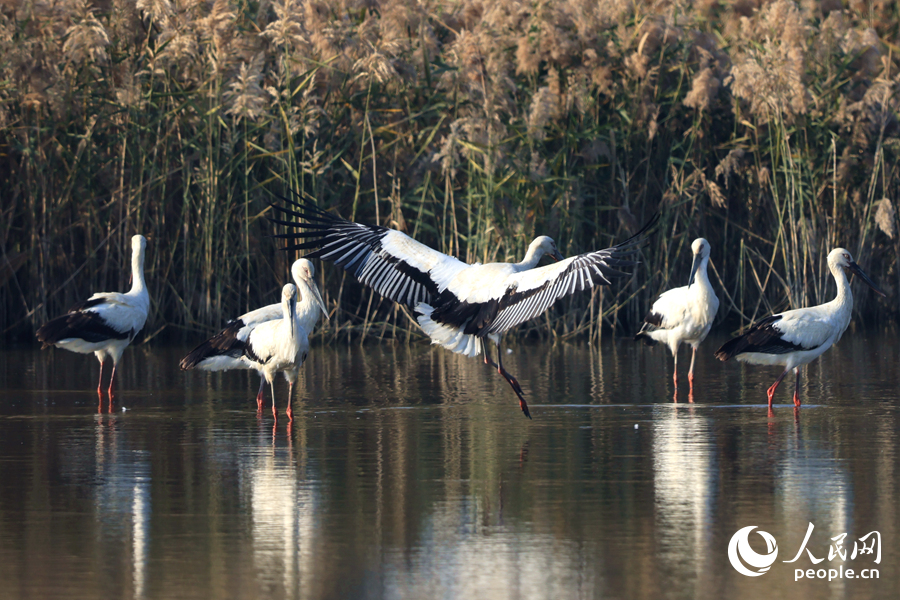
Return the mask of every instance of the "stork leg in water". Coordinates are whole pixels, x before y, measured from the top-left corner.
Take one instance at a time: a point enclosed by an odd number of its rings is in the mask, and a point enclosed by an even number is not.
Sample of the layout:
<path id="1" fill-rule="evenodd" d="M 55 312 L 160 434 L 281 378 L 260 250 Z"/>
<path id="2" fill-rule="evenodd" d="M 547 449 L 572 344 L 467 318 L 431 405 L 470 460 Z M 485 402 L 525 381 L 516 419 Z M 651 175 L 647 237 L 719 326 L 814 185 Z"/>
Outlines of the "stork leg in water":
<path id="1" fill-rule="evenodd" d="M 519 398 L 520 407 L 527 418 L 531 419 L 529 410 L 521 388 L 515 377 L 505 370 L 502 364 L 502 350 L 499 344 L 497 345 L 498 353 L 498 360 L 496 364 L 490 359 L 485 342 L 482 339 L 482 347 L 484 354 L 484 363 L 497 368 L 499 374 L 502 375 L 511 386 L 513 390 Z"/>
<path id="2" fill-rule="evenodd" d="M 108 389 L 108 393 L 110 405 L 110 410 L 111 412 L 111 407 L 114 396 L 114 385 L 116 370 L 116 365 L 114 361 L 114 364 L 111 375 Z"/>
<path id="3" fill-rule="evenodd" d="M 277 411 L 275 399 L 274 388 L 274 382 L 270 384 L 272 396 L 272 410 L 273 416 L 277 422 Z"/>
<path id="4" fill-rule="evenodd" d="M 102 359 L 98 359 L 100 363 L 100 371 L 99 375 L 97 392 L 101 402 L 102 402 L 102 378 L 104 365 L 104 361 Z"/>
<path id="5" fill-rule="evenodd" d="M 689 401 L 691 404 L 694 400 L 693 395 L 693 385 L 694 377 L 693 373 L 697 350 L 695 346 L 692 350 L 692 357 L 690 365 L 688 377 L 689 383 Z"/>
<path id="6" fill-rule="evenodd" d="M 261 413 L 263 406 L 263 399 L 264 389 L 266 381 L 264 377 L 261 377 L 260 385 L 256 399 L 257 401 L 257 405 L 258 413 Z"/>
<path id="7" fill-rule="evenodd" d="M 796 375 L 795 388 L 793 396 L 793 399 L 795 407 L 800 407 L 801 403 L 799 394 L 800 380 L 800 368 L 799 366 L 794 369 Z"/>
<path id="8" fill-rule="evenodd" d="M 292 394 L 293 382 L 289 382 L 289 392 L 286 413 L 289 421 L 293 421 L 292 398 Z"/>
<path id="9" fill-rule="evenodd" d="M 783 379 L 791 369 L 786 369 L 767 390 L 768 404 L 769 409 L 771 409 L 773 401 L 774 394 Z"/>

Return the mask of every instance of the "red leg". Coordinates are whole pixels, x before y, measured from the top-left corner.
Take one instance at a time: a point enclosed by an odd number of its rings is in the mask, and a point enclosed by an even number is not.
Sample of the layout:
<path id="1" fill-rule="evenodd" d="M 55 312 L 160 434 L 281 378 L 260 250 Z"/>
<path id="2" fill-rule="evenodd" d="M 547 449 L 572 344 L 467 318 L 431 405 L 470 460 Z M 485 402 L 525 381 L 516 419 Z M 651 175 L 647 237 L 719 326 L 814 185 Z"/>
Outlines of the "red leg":
<path id="1" fill-rule="evenodd" d="M 513 390 L 519 398 L 520 407 L 525 416 L 531 419 L 530 413 L 521 388 L 516 378 L 507 372 L 502 365 L 502 349 L 498 343 L 497 347 L 498 351 L 498 359 L 497 363 L 493 363 L 489 358 L 487 351 L 487 347 L 483 339 L 482 346 L 484 352 L 486 364 L 497 367 L 498 373 L 504 377 L 511 386 Z"/>
<path id="2" fill-rule="evenodd" d="M 795 389 L 794 392 L 793 399 L 795 407 L 800 407 L 801 403 L 799 394 L 800 380 L 800 367 L 796 367 L 794 370 L 796 375 Z"/>
<path id="3" fill-rule="evenodd" d="M 112 404 L 114 397 L 114 386 L 116 371 L 116 364 L 114 361 L 114 365 L 112 371 L 108 390 L 109 402 L 109 412 L 112 413 Z"/>
<path id="4" fill-rule="evenodd" d="M 261 376 L 261 380 L 260 385 L 256 399 L 257 401 L 257 412 L 260 413 L 263 407 L 263 398 L 265 383 L 265 378 Z"/>
<path id="5" fill-rule="evenodd" d="M 768 405 L 771 410 L 773 399 L 774 393 L 785 376 L 789 371 L 787 368 L 776 380 L 773 384 L 767 391 L 768 401 Z"/>
<path id="6" fill-rule="evenodd" d="M 277 422 L 277 412 L 275 399 L 274 388 L 274 379 L 270 384 L 270 386 L 272 394 L 272 410 L 273 416 Z"/>
<path id="7" fill-rule="evenodd" d="M 100 363 L 100 371 L 99 375 L 97 392 L 101 402 L 102 402 L 102 378 L 104 363 L 103 359 L 98 359 Z"/>
<path id="8" fill-rule="evenodd" d="M 676 392 L 678 387 L 677 368 L 677 347 L 676 350 L 673 354 L 673 382 Z"/>
<path id="9" fill-rule="evenodd" d="M 289 421 L 293 421 L 292 398 L 292 392 L 293 382 L 289 382 L 289 394 L 287 403 L 287 407 L 286 411 Z"/>

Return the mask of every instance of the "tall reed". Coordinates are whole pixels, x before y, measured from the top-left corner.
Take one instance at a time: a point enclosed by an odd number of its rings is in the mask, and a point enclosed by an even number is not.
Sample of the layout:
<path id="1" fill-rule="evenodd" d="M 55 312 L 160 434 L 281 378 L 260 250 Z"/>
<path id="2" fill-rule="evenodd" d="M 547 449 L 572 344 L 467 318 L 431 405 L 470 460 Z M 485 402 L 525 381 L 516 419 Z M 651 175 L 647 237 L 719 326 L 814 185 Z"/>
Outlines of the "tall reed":
<path id="1" fill-rule="evenodd" d="M 138 231 L 151 238 L 147 269 L 153 304 L 146 335 L 206 332 L 234 314 L 274 300 L 294 257 L 279 250 L 266 217 L 273 194 L 298 194 L 349 218 L 388 225 L 469 261 L 518 260 L 535 234 L 550 234 L 568 255 L 602 247 L 628 236 L 658 209 L 663 219 L 632 282 L 561 300 L 559 308 L 521 328 L 522 336 L 600 337 L 604 328 L 631 330 L 659 291 L 686 281 L 690 240 L 701 235 L 711 241 L 715 283 L 722 292 L 722 317 L 734 328 L 775 309 L 821 301 L 833 293 L 824 259 L 831 247 L 845 245 L 887 290 L 888 301 L 858 298 L 859 312 L 873 320 L 897 315 L 893 298 L 900 287 L 895 199 L 898 182 L 898 10 L 894 4 L 759 2 L 548 2 L 445 0 L 206 2 L 65 0 L 61 2 L 4 4 L 0 11 L 0 332 L 26 338 L 37 324 L 94 290 L 121 289 L 127 285 L 128 237 Z M 320 334 L 331 339 L 413 336 L 411 316 L 329 266 L 320 267 L 320 282 L 333 315 Z"/>

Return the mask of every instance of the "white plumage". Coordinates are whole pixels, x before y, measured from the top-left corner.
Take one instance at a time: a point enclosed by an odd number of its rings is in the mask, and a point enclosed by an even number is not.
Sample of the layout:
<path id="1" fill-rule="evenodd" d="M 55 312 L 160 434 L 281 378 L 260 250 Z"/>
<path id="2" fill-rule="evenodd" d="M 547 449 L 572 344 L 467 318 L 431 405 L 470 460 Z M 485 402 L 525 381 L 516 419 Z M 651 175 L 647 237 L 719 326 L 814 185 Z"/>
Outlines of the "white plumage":
<path id="1" fill-rule="evenodd" d="M 643 340 L 650 345 L 660 342 L 668 346 L 674 358 L 673 382 L 677 391 L 677 352 L 681 343 L 689 343 L 692 347 L 692 356 L 688 377 L 692 393 L 694 363 L 698 346 L 708 335 L 719 306 L 719 301 L 709 281 L 707 270 L 710 254 L 710 245 L 704 238 L 697 238 L 692 244 L 693 261 L 689 281 L 687 286 L 672 289 L 662 293 L 645 318 L 641 331 L 635 336 L 635 340 Z"/>
<path id="2" fill-rule="evenodd" d="M 257 367 L 257 363 L 247 358 L 245 352 L 251 333 L 262 324 L 273 321 L 280 321 L 283 317 L 283 308 L 280 302 L 254 310 L 228 322 L 223 330 L 200 344 L 184 357 L 180 364 L 182 369 L 198 368 L 203 370 L 216 371 L 238 369 L 256 369 L 260 375 L 260 385 L 257 397 L 257 406 L 260 411 L 263 403 L 263 394 L 266 381 L 263 369 Z M 297 321 L 307 336 L 311 334 L 322 315 L 328 318 L 326 308 L 314 279 L 315 271 L 313 263 L 306 259 L 302 258 L 294 262 L 291 268 L 291 274 L 296 286 L 299 299 L 296 308 Z M 293 367 L 282 370 L 289 384 L 288 415 L 292 414 L 291 403 L 293 386 L 297 379 L 303 360 L 295 360 Z"/>
<path id="3" fill-rule="evenodd" d="M 103 366 L 107 357 L 112 358 L 113 368 L 109 384 L 108 393 L 111 400 L 117 364 L 124 350 L 144 326 L 149 310 L 149 298 L 144 278 L 143 266 L 147 239 L 140 235 L 134 235 L 132 239 L 132 289 L 127 293 L 103 292 L 94 294 L 87 300 L 71 308 L 68 313 L 55 318 L 42 326 L 36 333 L 37 339 L 43 343 L 42 347 L 55 346 L 78 353 L 94 353 L 100 363 L 100 377 L 98 383 L 98 394 L 102 396 L 102 382 Z"/>
<path id="4" fill-rule="evenodd" d="M 309 346 L 307 331 L 301 326 L 297 317 L 297 288 L 292 284 L 286 284 L 283 289 L 281 302 L 282 318 L 261 323 L 251 331 L 247 339 L 242 358 L 249 367 L 261 373 L 270 386 L 272 395 L 272 408 L 273 416 L 277 417 L 274 389 L 274 375 L 279 372 L 292 373 L 295 380 L 297 372 L 307 357 Z M 292 419 L 290 391 L 286 414 Z M 289 376 L 288 380 L 292 389 L 293 381 Z"/>
<path id="5" fill-rule="evenodd" d="M 828 254 L 827 263 L 837 285 L 837 297 L 830 302 L 817 306 L 792 310 L 766 317 L 751 327 L 748 332 L 725 343 L 716 353 L 716 357 L 724 361 L 734 357 L 741 361 L 756 364 L 784 366 L 784 370 L 767 392 L 768 405 L 771 410 L 775 390 L 788 372 L 794 368 L 796 379 L 793 399 L 795 406 L 800 407 L 799 388 L 800 374 L 799 367 L 813 361 L 839 340 L 849 324 L 852 312 L 853 300 L 847 271 L 856 274 L 879 295 L 885 295 L 853 260 L 849 252 L 842 248 L 836 248 Z"/>
<path id="6" fill-rule="evenodd" d="M 419 324 L 432 341 L 452 351 L 472 357 L 485 352 L 485 363 L 495 366 L 512 387 L 526 416 L 530 416 L 519 383 L 503 368 L 499 348 L 497 364 L 490 360 L 484 342 L 485 336 L 499 346 L 501 335 L 513 327 L 544 312 L 559 298 L 598 285 L 608 285 L 612 279 L 627 276 L 617 268 L 634 266 L 637 247 L 655 219 L 633 237 L 613 247 L 564 259 L 551 238 L 541 235 L 531 243 L 523 260 L 517 263 L 468 264 L 430 248 L 395 230 L 380 226 L 355 223 L 325 212 L 308 203 L 285 200 L 302 210 L 296 211 L 276 206 L 279 211 L 308 222 L 272 220 L 277 223 L 300 229 L 300 232 L 275 236 L 288 239 L 307 238 L 312 240 L 291 245 L 287 249 L 316 249 L 306 257 L 331 261 L 354 274 L 359 280 L 387 298 L 413 309 Z M 546 254 L 560 262 L 537 268 L 538 261 Z"/>

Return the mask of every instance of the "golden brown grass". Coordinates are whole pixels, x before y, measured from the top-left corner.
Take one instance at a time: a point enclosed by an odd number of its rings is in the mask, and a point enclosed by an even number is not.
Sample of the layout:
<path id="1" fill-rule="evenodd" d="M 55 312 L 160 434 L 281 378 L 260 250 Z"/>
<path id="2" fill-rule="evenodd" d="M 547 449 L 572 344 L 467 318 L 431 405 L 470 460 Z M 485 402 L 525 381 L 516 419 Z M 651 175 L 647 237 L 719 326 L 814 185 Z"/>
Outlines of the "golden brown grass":
<path id="1" fill-rule="evenodd" d="M 347 216 L 398 227 L 434 246 L 473 261 L 515 259 L 535 234 L 549 233 L 571 254 L 620 240 L 659 208 L 664 222 L 633 284 L 568 300 L 525 333 L 599 336 L 601 325 L 634 325 L 661 288 L 684 283 L 689 242 L 700 234 L 710 240 L 724 315 L 745 322 L 772 308 L 824 300 L 830 292 L 824 257 L 833 245 L 847 246 L 890 294 L 881 305 L 862 297 L 865 314 L 894 314 L 898 290 L 895 192 L 898 187 L 898 10 L 894 3 L 761 1 L 496 1 L 447 0 L 323 1 L 49 0 L 0 4 L 0 331 L 19 335 L 92 290 L 123 288 L 127 277 L 127 239 L 136 231 L 151 236 L 148 276 L 155 301 L 148 331 L 206 329 L 275 297 L 293 257 L 278 251 L 265 216 L 270 192 L 296 191 Z M 324 335 L 398 335 L 412 326 L 404 313 L 325 266 L 323 283 L 335 315 Z"/>

